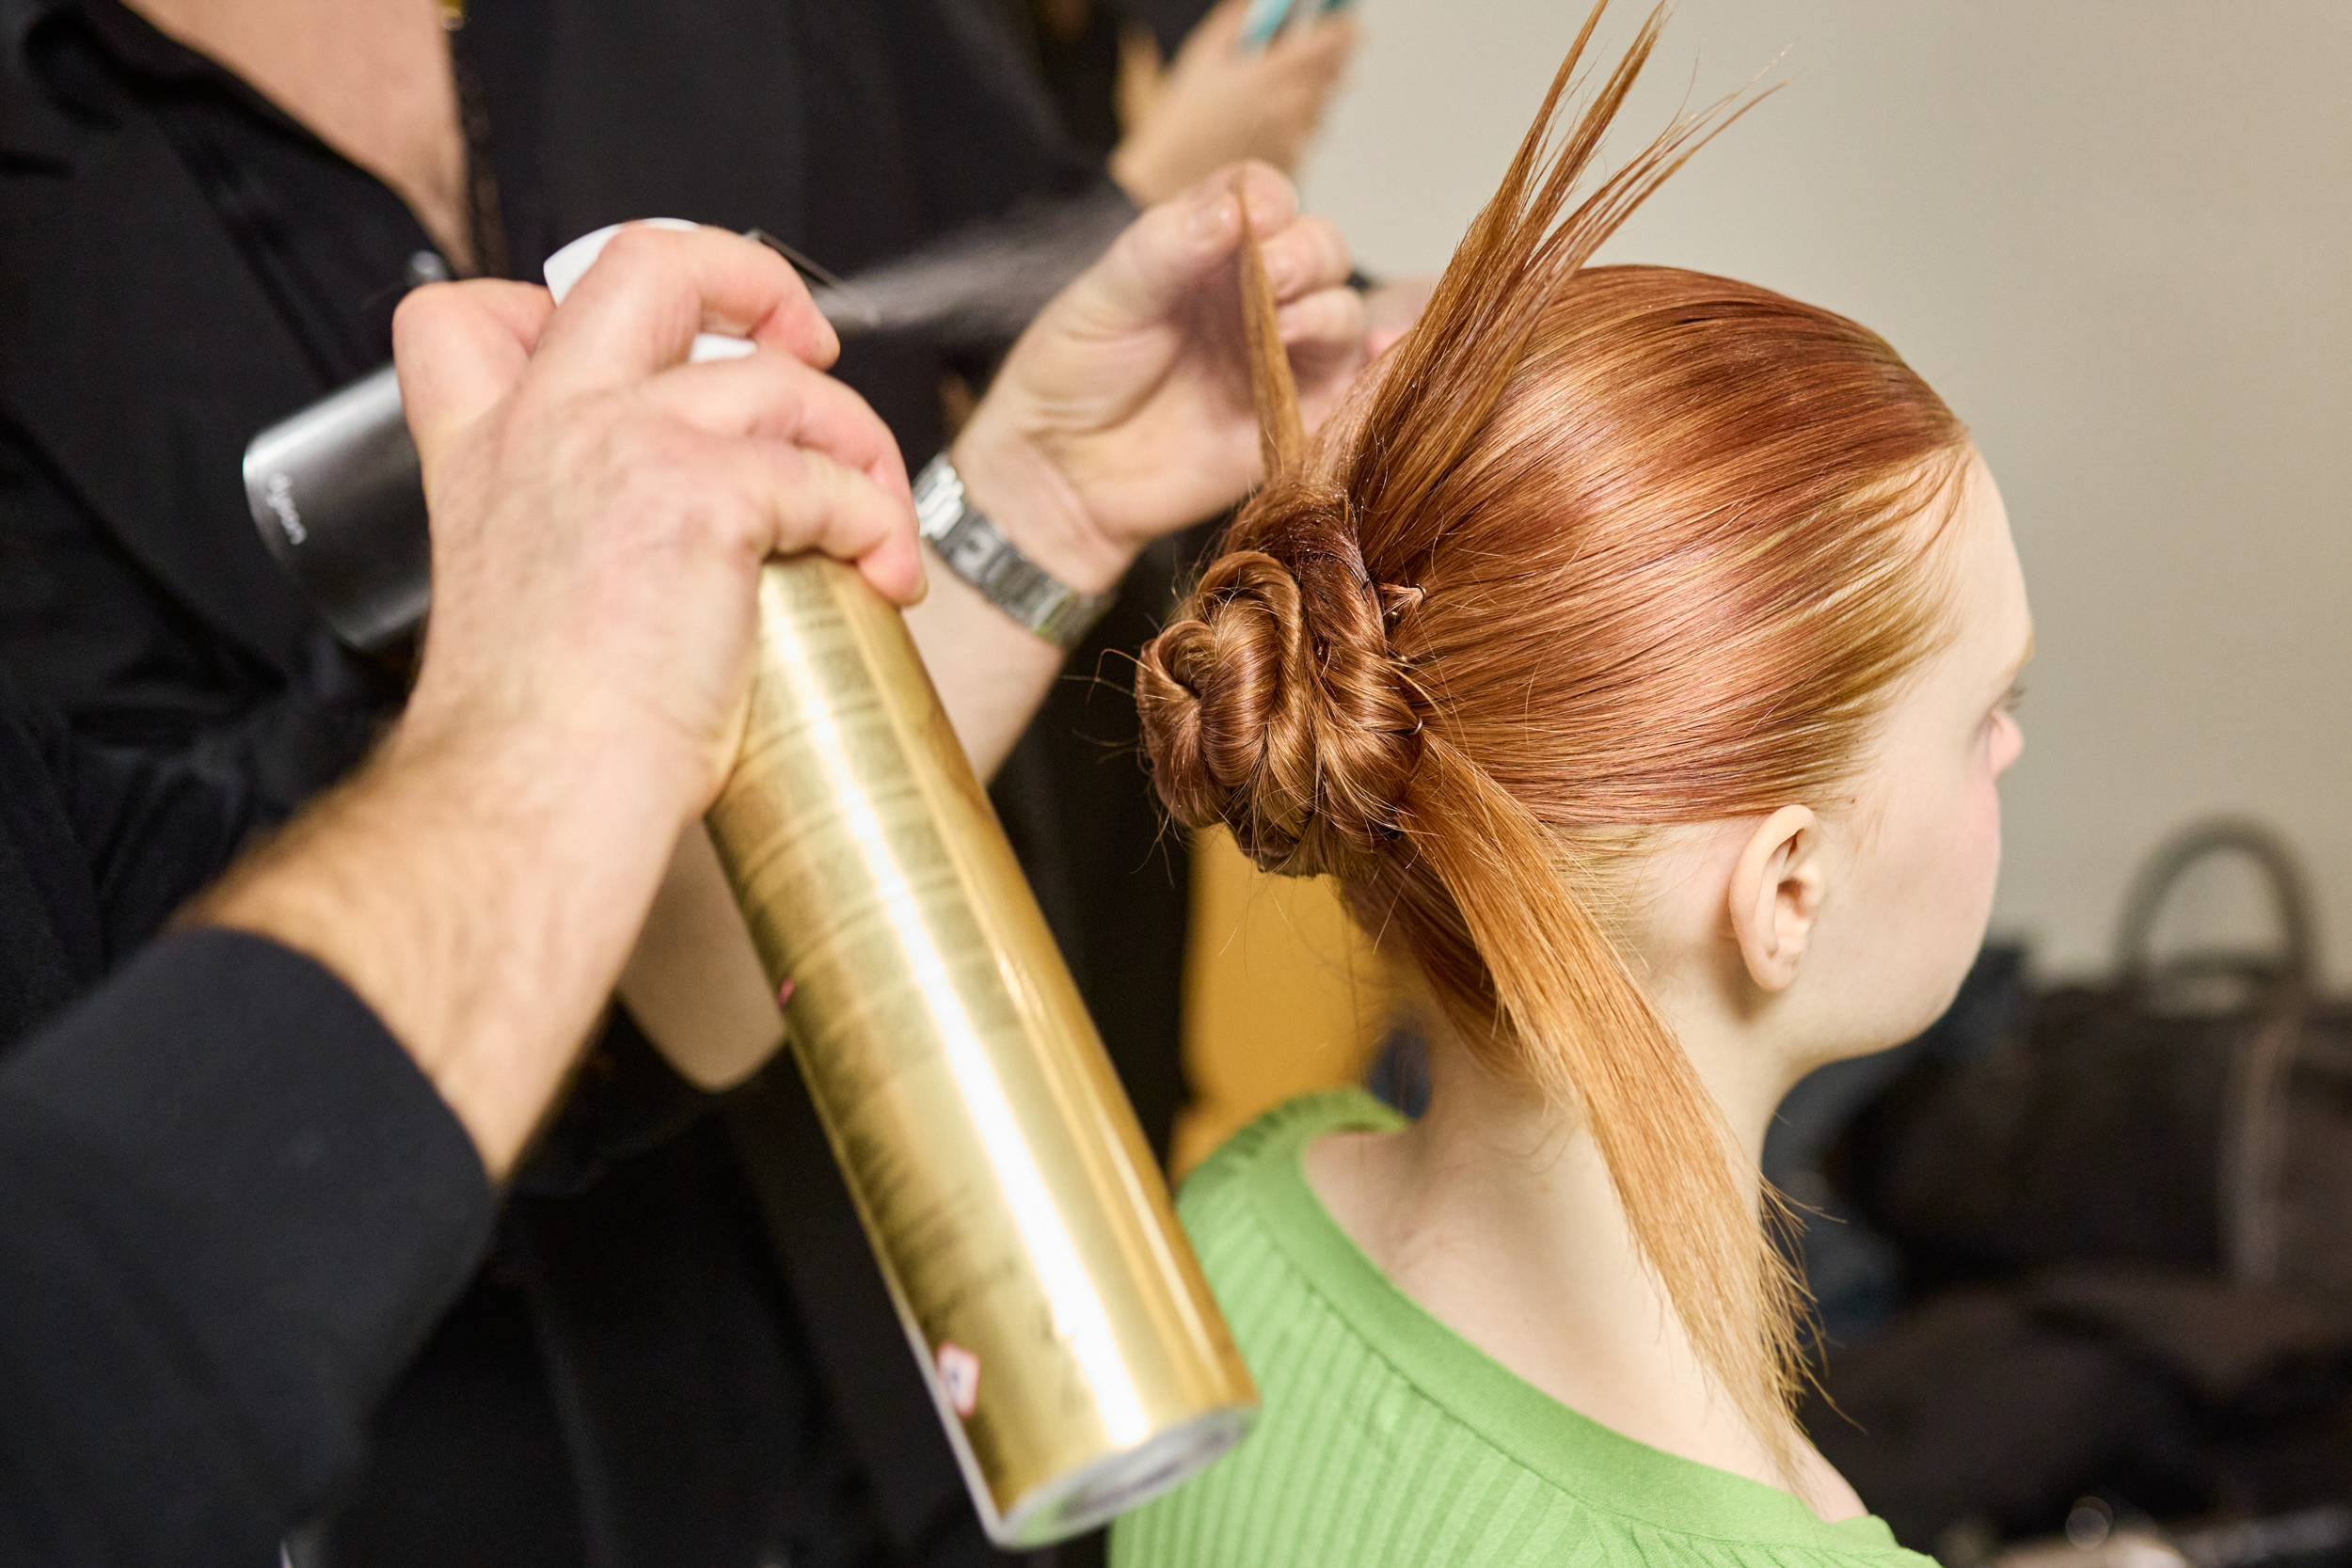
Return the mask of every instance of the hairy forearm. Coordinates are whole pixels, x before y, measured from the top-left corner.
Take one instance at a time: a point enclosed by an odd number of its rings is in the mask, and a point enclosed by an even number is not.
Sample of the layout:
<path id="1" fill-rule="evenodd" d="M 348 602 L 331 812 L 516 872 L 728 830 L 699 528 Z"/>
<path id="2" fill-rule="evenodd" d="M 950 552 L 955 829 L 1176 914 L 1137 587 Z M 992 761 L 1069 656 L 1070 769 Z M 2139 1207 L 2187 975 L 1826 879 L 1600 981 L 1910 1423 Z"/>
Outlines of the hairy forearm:
<path id="1" fill-rule="evenodd" d="M 555 1096 L 603 1006 L 658 883 L 678 811 L 668 789 L 620 763 L 604 766 L 520 738 L 480 744 L 395 736 L 382 755 L 241 866 L 191 912 L 192 922 L 249 930 L 309 955 L 333 971 L 376 1012 L 459 1117 L 494 1176 L 508 1171 Z"/>

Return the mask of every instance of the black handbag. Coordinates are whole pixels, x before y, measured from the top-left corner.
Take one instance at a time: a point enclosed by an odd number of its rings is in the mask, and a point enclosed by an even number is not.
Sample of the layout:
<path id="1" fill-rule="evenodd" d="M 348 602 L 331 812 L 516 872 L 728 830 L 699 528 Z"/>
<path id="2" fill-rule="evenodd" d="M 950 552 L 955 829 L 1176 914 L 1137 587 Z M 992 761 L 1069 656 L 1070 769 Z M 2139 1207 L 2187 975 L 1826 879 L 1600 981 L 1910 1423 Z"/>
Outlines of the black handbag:
<path id="1" fill-rule="evenodd" d="M 1908 1071 L 1849 1127 L 1832 1161 L 1831 1178 L 1863 1215 L 1899 1245 L 1915 1286 L 1996 1281 L 2070 1264 L 2122 1265 L 2177 1271 L 2240 1284 L 2352 1291 L 2352 1008 L 2320 994 L 2316 927 L 2306 880 L 2292 851 L 2267 828 L 2238 819 L 2197 823 L 2159 848 L 2137 878 L 2119 928 L 2114 982 L 2048 990 L 2016 1011 L 2024 1022 L 1971 1060 L 1929 1059 Z M 2266 948 L 2154 957 L 2150 943 L 2160 911 L 2190 866 L 2221 853 L 2247 857 L 2265 876 L 2279 930 Z"/>
<path id="2" fill-rule="evenodd" d="M 2036 992 L 1997 966 L 1971 1015 L 1992 1024 L 1961 1048 L 1925 1052 L 1846 1130 L 1827 1172 L 1858 1212 L 1893 1242 L 1915 1295 L 1902 1315 L 1829 1355 L 1806 1422 L 1824 1453 L 1910 1545 L 1972 1562 L 2000 1541 L 2054 1536 L 2089 1495 L 2165 1521 L 2310 1511 L 2352 1493 L 2352 1013 L 2319 992 L 2316 931 L 2303 877 L 2287 847 L 2260 826 L 2233 820 L 2197 824 L 2158 849 L 2135 881 L 2120 926 L 2114 981 Z M 2245 857 L 2261 870 L 2275 908 L 2277 935 L 2259 950 L 2153 955 L 2157 917 L 2190 866 L 2221 853 Z"/>

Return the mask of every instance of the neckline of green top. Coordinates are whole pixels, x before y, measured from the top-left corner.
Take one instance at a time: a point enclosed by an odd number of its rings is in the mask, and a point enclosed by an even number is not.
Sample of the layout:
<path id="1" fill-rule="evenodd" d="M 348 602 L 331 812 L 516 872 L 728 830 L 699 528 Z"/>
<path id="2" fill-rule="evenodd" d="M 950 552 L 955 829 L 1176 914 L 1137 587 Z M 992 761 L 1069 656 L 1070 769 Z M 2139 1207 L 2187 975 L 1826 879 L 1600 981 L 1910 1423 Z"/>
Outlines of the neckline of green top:
<path id="1" fill-rule="evenodd" d="M 1568 1407 L 1512 1371 L 1439 1320 L 1389 1278 L 1329 1213 L 1305 1174 L 1304 1152 L 1319 1137 L 1344 1130 L 1393 1131 L 1406 1118 L 1360 1089 L 1347 1089 L 1300 1101 L 1258 1162 L 1252 1185 L 1277 1243 L 1334 1311 L 1421 1393 L 1518 1463 L 1589 1506 L 1685 1536 L 1855 1553 L 1900 1550 L 1885 1522 L 1870 1514 L 1827 1523 L 1791 1493 L 1640 1442 Z M 1595 1477 L 1606 1477 L 1606 1496 L 1592 1495 Z"/>

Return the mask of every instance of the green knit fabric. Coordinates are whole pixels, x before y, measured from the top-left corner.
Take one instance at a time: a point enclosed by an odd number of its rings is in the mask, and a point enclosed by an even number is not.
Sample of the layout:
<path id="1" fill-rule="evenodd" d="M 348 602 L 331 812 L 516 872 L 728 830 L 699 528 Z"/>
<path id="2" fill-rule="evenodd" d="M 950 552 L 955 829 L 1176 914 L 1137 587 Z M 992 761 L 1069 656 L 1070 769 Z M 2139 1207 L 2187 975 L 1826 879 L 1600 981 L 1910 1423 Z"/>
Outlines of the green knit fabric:
<path id="1" fill-rule="evenodd" d="M 1187 1182 L 1179 1208 L 1264 1400 L 1259 1425 L 1235 1451 L 1175 1491 L 1119 1521 L 1112 1539 L 1112 1568 L 1498 1568 L 1548 1565 L 1722 1568 L 1934 1568 L 1931 1560 L 1903 1550 L 1876 1517 L 1826 1524 L 1789 1494 L 1631 1440 L 1560 1404 L 1454 1333 L 1393 1285 L 1329 1216 L 1305 1178 L 1301 1155 L 1312 1141 L 1336 1130 L 1397 1127 L 1401 1118 L 1365 1094 L 1352 1090 L 1292 1101 L 1235 1137 Z"/>

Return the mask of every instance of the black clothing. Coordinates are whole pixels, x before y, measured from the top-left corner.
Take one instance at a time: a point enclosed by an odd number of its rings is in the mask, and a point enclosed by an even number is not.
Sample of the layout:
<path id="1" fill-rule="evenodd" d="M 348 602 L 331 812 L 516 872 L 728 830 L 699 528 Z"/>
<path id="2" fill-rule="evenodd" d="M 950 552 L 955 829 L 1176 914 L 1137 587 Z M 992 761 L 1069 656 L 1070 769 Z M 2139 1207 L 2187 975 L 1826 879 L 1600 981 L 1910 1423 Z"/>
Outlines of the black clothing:
<path id="1" fill-rule="evenodd" d="M 209 63 L 166 41 L 109 1 L 0 0 L 0 653 L 88 735 L 172 752 L 245 784 L 267 809 L 288 810 L 348 768 L 376 731 L 401 676 L 339 649 L 258 545 L 236 476 L 250 435 L 389 356 L 382 326 L 424 235 L 391 195 Z M 731 1097 L 699 1096 L 673 1076 L 621 1014 L 508 1200 L 488 1267 L 387 1400 L 369 1465 L 329 1525 L 296 1543 L 296 1558 L 342 1564 L 455 1557 L 512 1564 L 978 1560 L 986 1555 L 945 1442 L 789 1063 Z M 775 231 L 845 272 L 1091 171 L 1070 152 L 1006 43 L 959 0 L 815 3 L 475 0 L 461 39 L 485 103 L 512 271 L 532 277 L 548 249 L 607 221 L 660 213 Z M 1137 641 L 1167 599 L 1168 556 L 1139 574 L 1006 770 L 996 800 L 1083 987 L 1162 1147 L 1176 1107 L 1183 863 L 1154 852 L 1159 824 L 1132 755 L 1133 706 L 1089 685 L 1111 632 Z M 918 462 L 938 445 L 940 356 L 911 344 L 854 343 L 841 364 Z"/>
<path id="2" fill-rule="evenodd" d="M 357 1469 L 372 1411 L 385 1387 L 473 1269 L 491 1227 L 492 1192 L 464 1130 L 374 1016 L 327 972 L 288 950 L 252 937 L 213 930 L 167 938 L 77 1008 L 0 1059 L 0 1560 L 48 1564 L 270 1561 L 279 1537 Z"/>
<path id="3" fill-rule="evenodd" d="M 220 873 L 247 833 L 267 823 L 268 814 L 249 789 L 181 765 L 100 747 L 72 736 L 62 721 L 28 704 L 0 674 L 0 1051 L 45 1022 L 143 946 L 179 906 Z"/>
<path id="4" fill-rule="evenodd" d="M 61 101 L 85 113 L 104 116 L 128 92 L 149 106 L 161 133 L 197 182 L 290 331 L 312 372 L 327 386 L 342 385 L 375 369 L 386 359 L 393 311 L 414 278 L 411 260 L 436 246 L 405 203 L 375 178 L 334 152 L 268 99 L 208 57 L 172 40 L 116 0 L 74 0 L 32 40 L 32 69 Z"/>
<path id="5" fill-rule="evenodd" d="M 363 1005 L 316 964 L 272 943 L 223 931 L 181 935 L 158 943 L 79 1008 L 24 1037 L 135 947 L 213 875 L 261 816 L 248 790 L 179 768 L 102 752 L 21 705 L 0 680 L 0 1562 L 269 1561 L 279 1537 L 357 1471 L 371 1409 L 475 1265 L 491 1228 L 491 1194 L 469 1140 L 432 1087 Z"/>
<path id="6" fill-rule="evenodd" d="M 342 1514 L 297 1541 L 301 1561 L 411 1561 L 446 1555 L 453 1542 L 498 1561 L 589 1560 L 590 1546 L 624 1560 L 856 1563 L 892 1560 L 891 1520 L 942 1561 L 983 1552 L 884 1296 L 809 1105 L 787 1063 L 724 1099 L 695 1094 L 641 1044 L 607 1044 L 510 1205 L 485 1285 L 466 1295 L 417 1373 L 395 1374 L 485 1251 L 488 1197 L 459 1235 L 439 1209 L 379 1220 L 386 1298 L 346 1304 L 386 1317 L 367 1359 L 346 1367 L 320 1354 L 299 1301 L 277 1315 L 157 1292 L 113 1309 L 103 1298 L 140 1288 L 65 1259 L 92 1251 L 78 1226 L 144 1259 L 152 1249 L 128 1239 L 157 1204 L 194 1204 L 212 1221 L 182 1243 L 226 1248 L 228 1263 L 173 1257 L 168 1279 L 209 1280 L 252 1249 L 223 1238 L 240 1223 L 281 1227 L 266 1263 L 320 1288 L 351 1275 L 279 1207 L 297 1200 L 351 1220 L 350 1201 L 310 1189 L 331 1178 L 387 1195 L 451 1193 L 444 1149 L 417 1128 L 417 1096 L 383 1080 L 417 1077 L 396 1044 L 346 1047 L 361 1006 L 319 999 L 315 966 L 259 942 L 260 954 L 175 939 L 83 1013 L 16 1053 L 9 1048 L 135 954 L 271 815 L 251 790 L 191 767 L 81 741 L 0 680 L 0 1560 L 227 1560 L 230 1544 L 262 1562 L 282 1531 L 330 1501 Z M 849 1427 L 888 1470 L 869 1481 L 838 1439 L 804 1338 L 773 1329 L 796 1311 L 771 1263 L 755 1203 L 771 1204 L 803 1258 L 840 1263 L 796 1283 L 829 1314 L 826 1346 L 871 1352 L 874 1323 L 890 1325 Z M 287 1127 L 314 1141 L 346 1130 L 374 1154 L 419 1143 L 433 1160 L 390 1173 L 322 1165 L 298 1195 L 250 1191 L 251 1164 L 286 1146 Z M 199 1377 L 119 1339 L 232 1336 Z M 135 1541 L 85 1534 L 134 1488 L 159 1531 Z M 275 1445 L 225 1448 L 203 1433 L 227 1409 Z M 87 1144 L 59 1142 L 58 1094 L 101 1120 Z M 54 1447 L 39 1441 L 52 1412 L 71 1396 L 83 1401 Z M 757 1196 L 725 1169 L 748 1134 Z M 361 1429 L 379 1402 L 374 1461 L 360 1485 Z M 318 1388 L 292 1385 L 270 1358 L 310 1363 Z M 569 1375 L 535 1376 L 542 1335 Z M 409 1279 L 404 1246 L 443 1261 Z M 153 1449 L 125 1449 L 123 1432 L 155 1432 Z M 596 1207 L 557 1199 L 595 1182 Z M 463 1465 L 437 1461 L 463 1431 Z M 279 1083 L 289 1051 L 313 1065 Z M 142 1138 L 143 1161 L 109 1162 Z"/>
<path id="7" fill-rule="evenodd" d="M 62 16 L 33 40 L 27 12 L 0 8 L 9 24 L 0 71 L 0 649 L 28 686 L 98 739 L 177 752 L 246 783 L 284 812 L 342 774 L 364 749 L 399 683 L 344 655 L 250 539 L 237 537 L 241 446 L 268 420 L 314 397 L 328 385 L 221 226 L 158 116 L 123 116 L 91 36 Z M 26 46 L 40 42 L 55 83 L 36 81 Z M 100 8 L 124 35 L 141 36 L 136 19 Z"/>

